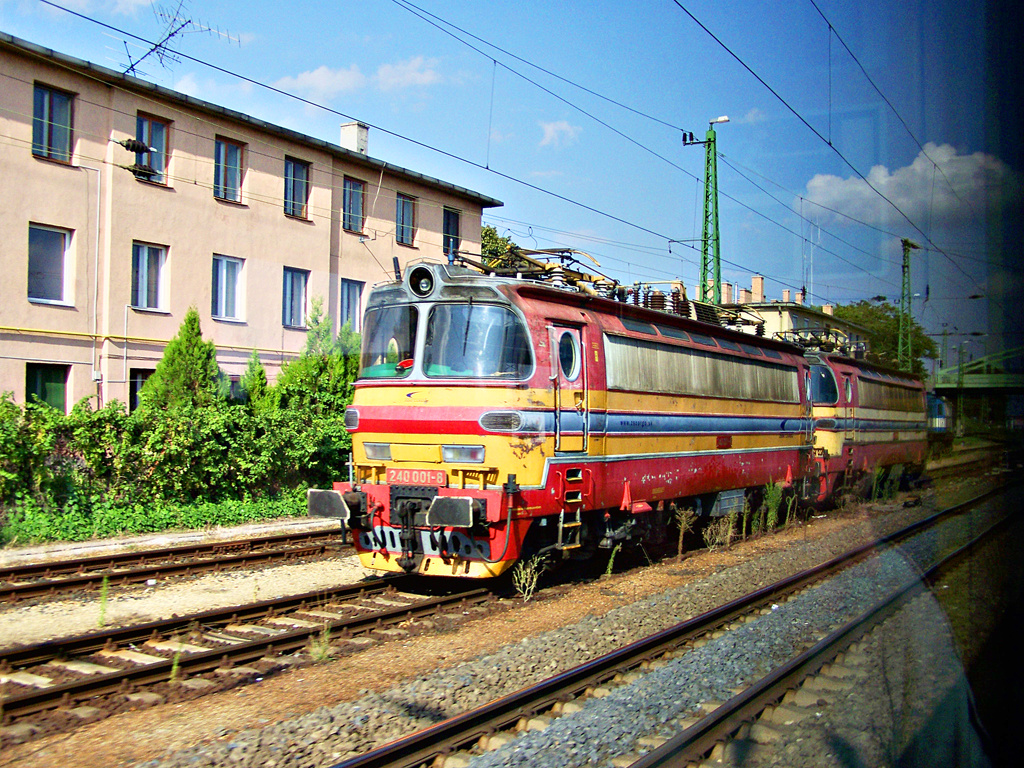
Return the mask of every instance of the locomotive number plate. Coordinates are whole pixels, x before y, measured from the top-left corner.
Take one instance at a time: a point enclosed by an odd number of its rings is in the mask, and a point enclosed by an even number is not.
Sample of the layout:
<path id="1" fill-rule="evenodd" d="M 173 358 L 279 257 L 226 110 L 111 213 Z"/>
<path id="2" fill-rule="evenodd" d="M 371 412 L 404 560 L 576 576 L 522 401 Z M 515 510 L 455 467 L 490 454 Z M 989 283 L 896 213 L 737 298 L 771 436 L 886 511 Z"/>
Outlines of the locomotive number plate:
<path id="1" fill-rule="evenodd" d="M 447 474 L 445 470 L 398 468 L 388 468 L 386 474 L 387 483 L 391 484 L 412 485 L 447 486 Z"/>

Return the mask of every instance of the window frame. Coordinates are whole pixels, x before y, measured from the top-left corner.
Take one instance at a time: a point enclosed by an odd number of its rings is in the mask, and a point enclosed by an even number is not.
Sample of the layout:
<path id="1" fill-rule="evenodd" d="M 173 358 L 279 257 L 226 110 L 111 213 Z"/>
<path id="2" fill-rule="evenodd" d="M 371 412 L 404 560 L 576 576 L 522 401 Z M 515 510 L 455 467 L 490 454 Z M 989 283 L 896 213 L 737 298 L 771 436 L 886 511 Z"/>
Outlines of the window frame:
<path id="1" fill-rule="evenodd" d="M 361 310 L 362 294 L 365 287 L 365 282 L 342 278 L 340 289 L 340 305 L 339 324 L 342 328 L 346 322 L 351 320 L 350 329 L 354 332 L 360 332 L 362 325 L 362 314 Z M 349 293 L 356 292 L 353 308 L 353 298 Z"/>
<path id="2" fill-rule="evenodd" d="M 286 216 L 308 220 L 308 204 L 310 189 L 311 163 L 285 155 L 284 164 L 284 212 Z M 295 172 L 298 168 L 303 172 L 301 180 Z M 296 189 L 301 182 L 301 190 Z"/>
<path id="3" fill-rule="evenodd" d="M 70 164 L 73 152 L 74 142 L 73 127 L 75 94 L 37 82 L 34 84 L 33 99 L 32 148 L 33 156 L 60 163 Z M 56 95 L 67 99 L 67 125 L 62 125 L 53 120 L 53 100 Z M 61 128 L 66 129 L 66 134 L 60 142 L 55 141 L 55 131 Z M 45 99 L 42 115 L 40 111 L 39 97 L 42 93 Z M 61 143 L 60 148 L 55 145 Z"/>
<path id="4" fill-rule="evenodd" d="M 135 160 L 137 166 L 147 166 L 157 172 L 152 175 L 136 170 L 132 171 L 137 180 L 167 186 L 169 182 L 167 178 L 169 137 L 171 121 L 142 112 L 138 112 L 136 116 L 136 125 L 135 138 L 154 151 L 136 153 Z M 162 133 L 159 142 L 153 139 L 153 126 L 160 126 Z"/>
<path id="5" fill-rule="evenodd" d="M 461 246 L 461 211 L 446 205 L 443 209 L 442 232 L 442 246 L 443 254 L 450 259 L 454 258 Z M 454 220 L 454 231 L 450 231 L 450 222 Z"/>
<path id="6" fill-rule="evenodd" d="M 309 271 L 285 266 L 283 270 L 282 313 L 282 325 L 287 328 L 306 329 L 308 294 L 308 285 Z M 294 287 L 296 282 L 301 276 L 302 293 L 300 302 L 296 304 L 294 294 Z M 292 310 L 297 306 L 301 307 L 297 323 Z"/>
<path id="7" fill-rule="evenodd" d="M 225 137 L 217 136 L 215 140 L 214 159 L 214 171 L 213 194 L 216 199 L 236 203 L 242 203 L 242 187 L 244 179 L 244 158 L 245 144 Z M 237 150 L 237 165 L 229 165 L 230 161 L 226 154 L 231 149 Z M 232 171 L 234 178 L 228 178 Z"/>
<path id="8" fill-rule="evenodd" d="M 415 208 L 416 198 L 402 193 L 397 193 L 396 198 L 395 229 L 395 239 L 398 244 L 409 246 L 413 246 L 415 241 Z"/>
<path id="9" fill-rule="evenodd" d="M 212 259 L 211 294 L 211 317 L 216 320 L 240 321 L 244 319 L 241 312 L 242 303 L 242 275 L 244 267 L 244 259 L 215 253 Z M 233 284 L 229 289 L 232 294 L 233 314 L 229 314 L 224 311 L 228 296 L 229 287 L 226 280 L 229 264 L 235 265 Z"/>
<path id="10" fill-rule="evenodd" d="M 66 364 L 43 363 L 31 361 L 26 363 L 25 370 L 25 402 L 29 402 L 31 396 L 35 395 L 39 400 L 67 414 L 67 404 L 68 392 L 71 370 L 71 366 Z M 38 387 L 29 387 L 31 372 L 35 372 L 36 383 L 48 383 L 40 381 L 40 374 L 47 370 L 52 373 L 61 372 L 63 380 L 60 385 L 62 395 L 60 407 L 53 402 L 56 398 L 52 396 L 47 396 L 45 389 L 41 396 L 38 391 Z"/>
<path id="11" fill-rule="evenodd" d="M 345 231 L 362 234 L 365 226 L 365 202 L 366 182 L 346 175 L 343 180 L 342 225 Z M 350 207 L 350 202 L 358 198 L 358 212 L 352 211 Z M 357 229 L 349 225 L 354 223 L 358 223 Z"/>
<path id="12" fill-rule="evenodd" d="M 138 241 L 132 241 L 132 269 L 130 306 L 136 310 L 162 312 L 168 312 L 168 287 L 167 262 L 170 250 L 166 246 Z M 159 251 L 158 272 L 156 283 L 156 305 L 151 305 L 147 302 L 151 301 L 149 271 L 151 267 L 149 255 L 151 250 Z M 146 304 L 139 303 L 144 291 Z M 145 259 L 141 258 L 144 252 Z"/>
<path id="13" fill-rule="evenodd" d="M 27 270 L 27 298 L 31 303 L 70 306 L 73 304 L 69 299 L 71 285 L 69 265 L 73 236 L 72 230 L 30 222 L 28 235 Z M 63 248 L 60 257 L 60 297 L 41 296 L 32 296 L 33 282 L 32 234 L 33 230 L 60 234 L 63 238 Z"/>

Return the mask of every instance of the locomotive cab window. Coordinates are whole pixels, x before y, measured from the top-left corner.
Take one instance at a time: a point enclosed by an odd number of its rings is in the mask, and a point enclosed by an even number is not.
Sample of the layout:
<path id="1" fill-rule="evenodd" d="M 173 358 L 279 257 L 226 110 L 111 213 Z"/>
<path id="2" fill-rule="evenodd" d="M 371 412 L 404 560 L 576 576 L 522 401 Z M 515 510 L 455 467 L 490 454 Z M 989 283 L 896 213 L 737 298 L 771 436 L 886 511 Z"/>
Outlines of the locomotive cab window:
<path id="1" fill-rule="evenodd" d="M 823 365 L 814 365 L 809 373 L 810 383 L 810 395 L 812 402 L 816 405 L 832 405 L 838 402 L 838 388 L 834 377 L 830 369 Z"/>
<path id="2" fill-rule="evenodd" d="M 424 372 L 428 377 L 493 378 L 521 379 L 529 376 L 532 368 L 532 354 L 527 330 L 518 316 L 507 307 L 469 302 L 465 304 L 438 304 L 431 309 L 427 324 L 424 351 Z"/>
<path id="3" fill-rule="evenodd" d="M 579 377 L 581 365 L 581 358 L 578 338 L 572 333 L 568 331 L 563 331 L 558 341 L 558 354 L 561 371 L 567 380 L 574 381 Z"/>
<path id="4" fill-rule="evenodd" d="M 365 317 L 360 371 L 359 378 L 400 378 L 408 375 L 412 368 L 418 318 L 418 311 L 415 306 L 401 305 L 368 310 Z"/>

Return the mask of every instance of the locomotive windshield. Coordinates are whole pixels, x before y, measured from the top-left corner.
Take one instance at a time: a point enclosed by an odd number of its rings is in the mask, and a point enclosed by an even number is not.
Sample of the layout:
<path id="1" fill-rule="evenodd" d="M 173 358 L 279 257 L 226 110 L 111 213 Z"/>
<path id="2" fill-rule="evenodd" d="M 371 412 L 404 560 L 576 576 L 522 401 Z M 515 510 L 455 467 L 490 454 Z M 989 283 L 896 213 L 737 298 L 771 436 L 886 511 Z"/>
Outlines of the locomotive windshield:
<path id="1" fill-rule="evenodd" d="M 530 373 L 532 365 L 531 349 L 527 332 L 521 320 L 509 308 L 493 305 L 468 303 L 464 304 L 440 304 L 431 308 L 427 326 L 424 350 L 423 370 L 428 377 L 483 377 L 526 378 Z"/>
<path id="2" fill-rule="evenodd" d="M 838 391 L 835 379 L 830 369 L 823 365 L 812 365 L 810 375 L 810 396 L 814 405 L 832 405 L 838 402 Z"/>
<path id="3" fill-rule="evenodd" d="M 408 375 L 412 367 L 418 317 L 418 308 L 411 305 L 400 305 L 367 310 L 364 323 L 360 378 L 400 378 Z"/>

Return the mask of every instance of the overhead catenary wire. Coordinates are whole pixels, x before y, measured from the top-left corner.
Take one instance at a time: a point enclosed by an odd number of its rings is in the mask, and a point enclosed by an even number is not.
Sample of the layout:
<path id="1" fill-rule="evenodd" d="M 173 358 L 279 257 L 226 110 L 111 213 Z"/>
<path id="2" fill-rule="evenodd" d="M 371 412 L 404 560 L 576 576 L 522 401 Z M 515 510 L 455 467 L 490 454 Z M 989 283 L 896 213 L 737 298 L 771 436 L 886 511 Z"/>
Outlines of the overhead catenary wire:
<path id="1" fill-rule="evenodd" d="M 813 134 L 834 152 L 865 184 L 875 194 L 887 203 L 937 252 L 943 255 L 952 266 L 977 285 L 977 281 L 937 245 L 931 239 L 905 212 L 866 177 L 829 138 L 824 136 L 794 107 L 739 56 L 678 0 L 673 0 L 682 11 L 766 89 L 795 117 Z"/>

